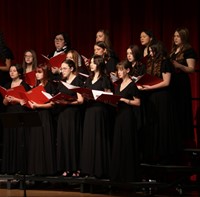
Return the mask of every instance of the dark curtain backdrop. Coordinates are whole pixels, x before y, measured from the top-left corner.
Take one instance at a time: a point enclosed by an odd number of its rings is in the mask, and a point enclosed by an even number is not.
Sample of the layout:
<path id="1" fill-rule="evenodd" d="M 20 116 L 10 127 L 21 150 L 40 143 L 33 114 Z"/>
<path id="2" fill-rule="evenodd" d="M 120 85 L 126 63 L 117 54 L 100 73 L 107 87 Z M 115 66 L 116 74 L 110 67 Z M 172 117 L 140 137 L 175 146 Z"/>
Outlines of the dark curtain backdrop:
<path id="1" fill-rule="evenodd" d="M 126 58 L 126 48 L 131 44 L 140 44 L 139 37 L 142 30 L 148 28 L 152 29 L 158 39 L 162 40 L 170 50 L 173 33 L 176 28 L 184 26 L 188 28 L 190 32 L 190 40 L 199 57 L 200 37 L 199 12 L 198 0 L 182 1 L 184 0 L 123 0 L 119 1 L 113 0 L 34 0 L 0 0 L 0 31 L 2 31 L 8 45 L 13 51 L 15 58 L 14 63 L 22 63 L 23 53 L 25 50 L 30 48 L 34 49 L 37 53 L 38 58 L 40 63 L 42 60 L 41 54 L 47 54 L 54 49 L 54 34 L 61 31 L 66 31 L 70 36 L 72 43 L 72 47 L 85 56 L 90 57 L 93 52 L 93 47 L 97 30 L 102 28 L 110 30 L 111 39 L 113 47 L 120 59 Z M 193 100 L 194 124 L 199 126 L 200 101 L 199 103 L 200 91 L 200 82 L 199 61 L 195 73 L 191 75 Z M 196 127 L 196 131 L 200 127 Z"/>

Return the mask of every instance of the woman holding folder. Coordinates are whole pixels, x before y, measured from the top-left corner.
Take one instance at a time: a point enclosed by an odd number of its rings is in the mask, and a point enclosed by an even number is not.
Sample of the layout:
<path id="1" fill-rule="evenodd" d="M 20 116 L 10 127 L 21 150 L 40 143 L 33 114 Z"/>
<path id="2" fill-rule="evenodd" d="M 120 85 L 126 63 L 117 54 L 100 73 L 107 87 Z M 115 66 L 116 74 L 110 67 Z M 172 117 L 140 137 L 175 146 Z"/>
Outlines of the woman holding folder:
<path id="1" fill-rule="evenodd" d="M 32 87 L 36 85 L 35 68 L 36 70 L 37 62 L 37 56 L 35 51 L 31 49 L 30 50 L 26 50 L 24 53 L 24 55 L 22 65 L 24 72 L 24 79 L 26 82 L 27 83 Z"/>
<path id="2" fill-rule="evenodd" d="M 23 151 L 22 147 L 23 143 L 23 128 L 17 127 L 19 128 L 4 128 L 3 143 L 3 152 L 2 171 L 3 173 L 12 174 L 14 174 L 23 170 L 24 170 L 23 161 Z M 15 96 L 10 96 L 6 95 L 3 100 L 3 104 L 5 105 L 6 109 L 6 113 L 12 113 L 23 112 L 28 111 L 26 110 L 28 109 L 23 106 L 25 104 L 24 100 L 21 99 L 17 93 L 17 88 L 21 87 L 20 90 L 22 91 L 26 91 L 30 90 L 30 88 L 28 84 L 27 84 L 22 80 L 23 72 L 21 65 L 17 64 L 16 65 L 12 65 L 9 70 L 10 78 L 11 78 L 11 82 L 9 82 L 3 86 L 7 89 L 11 89 L 15 92 Z"/>
<path id="3" fill-rule="evenodd" d="M 86 104 L 85 116 L 84 120 L 83 133 L 83 138 L 81 158 L 81 171 L 83 175 L 99 178 L 107 178 L 109 174 L 110 160 L 110 130 L 109 111 L 107 105 L 101 102 L 94 100 L 88 100 Z M 85 87 L 91 90 L 110 91 L 111 87 L 111 83 L 109 79 L 105 73 L 105 65 L 104 58 L 98 55 L 94 55 L 92 59 L 91 58 L 90 69 L 91 73 L 90 77 L 86 79 Z"/>
<path id="4" fill-rule="evenodd" d="M 167 56 L 166 50 L 161 42 L 158 42 L 149 46 L 150 57 L 147 62 L 146 70 L 149 75 L 158 77 L 163 80 L 153 85 L 147 84 L 143 84 L 140 90 L 145 92 L 144 103 L 145 108 L 146 120 L 144 127 L 143 138 L 143 162 L 156 164 L 158 163 L 162 164 L 166 164 L 175 163 L 174 159 L 176 159 L 182 149 L 180 137 L 177 131 L 175 118 L 174 116 L 175 112 L 173 106 L 173 102 L 172 97 L 169 86 L 171 81 L 172 64 Z"/>
<path id="5" fill-rule="evenodd" d="M 38 111 L 40 119 L 41 119 L 42 125 L 38 127 L 33 127 L 30 129 L 30 133 L 29 137 L 30 137 L 29 143 L 28 166 L 28 173 L 30 174 L 43 175 L 51 175 L 56 173 L 55 140 L 55 135 L 53 127 L 52 119 L 52 115 L 50 109 L 53 108 L 54 104 L 53 102 L 48 102 L 43 104 L 39 104 L 35 102 L 28 101 L 31 108 L 34 110 Z M 55 95 L 56 91 L 54 87 L 48 80 L 48 66 L 45 64 L 41 64 L 36 67 L 36 72 L 37 86 L 43 86 L 46 92 L 52 95 Z"/>
<path id="6" fill-rule="evenodd" d="M 122 97 L 118 105 L 115 122 L 113 144 L 111 166 L 111 172 L 110 176 L 111 180 L 118 181 L 134 181 L 138 179 L 136 173 L 138 170 L 138 164 L 139 164 L 137 152 L 138 151 L 137 144 L 137 121 L 133 106 L 134 107 L 140 107 L 140 100 L 139 91 L 135 83 L 131 80 L 130 75 L 132 68 L 131 64 L 126 60 L 117 64 L 117 68 L 118 78 L 122 79 L 122 83 L 117 86 L 115 92 L 116 95 L 120 95 Z"/>
<path id="7" fill-rule="evenodd" d="M 71 49 L 71 41 L 69 35 L 65 32 L 58 32 L 54 37 L 54 44 L 55 50 L 49 53 L 47 57 L 50 58 L 52 58 L 61 55 L 63 53 L 67 54 L 66 53 Z M 61 76 L 59 67 L 57 66 L 51 66 L 50 79 L 52 81 L 57 81 L 61 80 Z"/>
<path id="8" fill-rule="evenodd" d="M 58 116 L 57 131 L 57 168 L 58 172 L 64 172 L 62 176 L 75 176 L 73 177 L 79 176 L 80 172 L 80 153 L 81 147 L 82 125 L 83 121 L 81 104 L 83 104 L 83 99 L 82 95 L 73 91 L 69 89 L 61 82 L 58 85 L 58 91 L 65 94 L 70 95 L 68 100 L 65 99 L 56 101 L 57 105 L 61 108 Z M 81 87 L 83 84 L 80 78 L 76 74 L 76 69 L 75 62 L 69 59 L 64 61 L 61 65 L 61 69 L 62 77 L 64 82 L 72 85 Z"/>

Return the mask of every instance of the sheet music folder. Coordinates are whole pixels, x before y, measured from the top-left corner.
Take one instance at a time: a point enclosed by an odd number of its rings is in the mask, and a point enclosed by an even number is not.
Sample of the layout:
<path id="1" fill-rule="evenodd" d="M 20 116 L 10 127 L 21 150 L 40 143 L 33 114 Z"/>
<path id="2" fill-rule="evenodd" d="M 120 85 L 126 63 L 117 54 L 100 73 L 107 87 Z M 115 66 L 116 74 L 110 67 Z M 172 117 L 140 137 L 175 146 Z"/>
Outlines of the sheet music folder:
<path id="1" fill-rule="evenodd" d="M 2 125 L 6 128 L 23 127 L 34 127 L 41 126 L 42 124 L 41 120 L 39 116 L 38 112 L 34 111 L 35 112 L 24 112 L 6 113 L 0 113 L 0 119 L 2 123 Z"/>

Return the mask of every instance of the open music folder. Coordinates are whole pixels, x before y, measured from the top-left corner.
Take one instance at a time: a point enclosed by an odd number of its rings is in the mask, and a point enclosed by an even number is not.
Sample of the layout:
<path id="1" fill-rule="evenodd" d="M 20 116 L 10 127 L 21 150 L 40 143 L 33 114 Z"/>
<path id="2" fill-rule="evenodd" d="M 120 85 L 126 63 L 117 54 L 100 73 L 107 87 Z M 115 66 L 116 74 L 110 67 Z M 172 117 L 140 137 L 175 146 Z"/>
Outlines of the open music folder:
<path id="1" fill-rule="evenodd" d="M 51 101 L 55 102 L 60 100 L 73 101 L 77 100 L 78 99 L 74 96 L 73 96 L 60 92 L 53 96 L 48 93 L 44 92 L 41 92 L 49 98 L 49 101 Z"/>
<path id="2" fill-rule="evenodd" d="M 65 82 L 62 82 L 64 86 L 65 86 L 69 89 L 71 89 L 71 90 L 81 94 L 83 97 L 89 100 L 94 100 L 116 106 L 119 101 L 121 97 L 122 96 L 116 95 L 115 96 L 112 92 L 108 92 L 97 90 L 92 90 L 88 88 L 78 87 L 79 86 L 74 86 Z"/>
<path id="3" fill-rule="evenodd" d="M 31 71 L 27 73 L 24 74 L 24 79 L 27 84 L 31 86 L 35 86 L 36 82 L 36 74 L 35 76 L 36 73 L 34 69 L 33 71 Z"/>
<path id="4" fill-rule="evenodd" d="M 41 92 L 46 92 L 43 86 L 41 85 L 39 86 L 38 86 L 26 92 L 20 92 L 20 95 L 22 99 L 26 101 L 26 106 L 29 107 L 30 107 L 28 101 L 33 102 L 40 104 L 43 104 L 49 101 L 49 98 Z"/>
<path id="5" fill-rule="evenodd" d="M 46 56 L 42 54 L 42 55 L 46 60 L 48 64 L 52 67 L 55 67 L 60 68 L 62 63 L 63 63 L 64 60 L 66 60 L 66 53 L 63 52 L 63 53 L 57 55 L 53 57 L 49 58 Z"/>
<path id="6" fill-rule="evenodd" d="M 23 86 L 21 85 L 19 86 L 17 86 L 13 88 L 7 89 L 1 86 L 0 87 L 0 92 L 4 99 L 5 96 L 12 96 L 16 98 L 21 99 L 20 92 L 26 92 Z"/>
<path id="7" fill-rule="evenodd" d="M 95 100 L 98 101 L 102 102 L 115 106 L 117 105 L 121 97 L 121 96 L 113 94 L 112 92 L 108 92 L 96 90 L 92 90 L 92 94 L 93 94 Z"/>
<path id="8" fill-rule="evenodd" d="M 156 76 L 151 75 L 146 73 L 146 74 L 143 75 L 135 81 L 136 85 L 139 86 L 145 85 L 149 85 L 151 86 L 159 83 L 163 81 L 162 79 Z"/>

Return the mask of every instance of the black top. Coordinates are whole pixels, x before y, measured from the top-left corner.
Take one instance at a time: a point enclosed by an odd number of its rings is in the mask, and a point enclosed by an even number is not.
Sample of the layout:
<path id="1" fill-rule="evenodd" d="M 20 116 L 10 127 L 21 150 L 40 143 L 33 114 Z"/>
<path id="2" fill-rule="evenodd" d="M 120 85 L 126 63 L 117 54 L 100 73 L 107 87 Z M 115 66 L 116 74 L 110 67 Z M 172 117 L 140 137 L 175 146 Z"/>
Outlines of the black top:
<path id="1" fill-rule="evenodd" d="M 12 51 L 7 47 L 4 49 L 5 60 L 0 54 L 0 66 L 5 65 L 5 63 L 6 59 L 10 59 L 13 60 L 14 58 Z M 6 84 L 6 83 L 10 81 L 9 74 L 7 71 L 1 71 L 0 69 L 0 85 L 2 85 L 2 86 Z"/>

